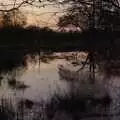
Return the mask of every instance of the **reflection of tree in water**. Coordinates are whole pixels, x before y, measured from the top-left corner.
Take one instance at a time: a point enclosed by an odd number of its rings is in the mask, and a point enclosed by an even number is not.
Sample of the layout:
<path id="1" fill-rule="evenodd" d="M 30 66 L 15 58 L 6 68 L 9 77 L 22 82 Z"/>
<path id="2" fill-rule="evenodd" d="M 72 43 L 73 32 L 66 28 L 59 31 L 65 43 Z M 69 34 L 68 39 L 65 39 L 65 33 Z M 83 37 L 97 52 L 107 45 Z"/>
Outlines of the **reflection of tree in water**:
<path id="1" fill-rule="evenodd" d="M 69 0 L 71 1 L 71 5 L 67 10 L 68 12 L 62 16 L 60 18 L 58 24 L 59 27 L 65 27 L 70 24 L 80 28 L 82 32 L 82 34 L 87 33 L 84 35 L 88 37 L 82 38 L 86 40 L 85 44 L 87 44 L 85 50 L 88 51 L 88 55 L 83 65 L 78 71 L 78 72 L 83 69 L 86 65 L 88 62 L 89 64 L 89 70 L 91 73 L 91 78 L 94 82 L 95 76 L 95 70 L 97 65 L 99 65 L 99 62 L 104 62 L 105 59 L 107 60 L 109 59 L 110 61 L 114 59 L 113 53 L 114 54 L 116 54 L 114 42 L 118 39 L 115 35 L 119 30 L 119 22 L 116 22 L 120 20 L 119 3 L 119 1 L 118 0 L 114 1 L 114 0 L 109 1 L 99 0 L 92 0 L 88 1 L 82 0 L 84 1 L 79 1 Z M 108 57 L 106 51 L 110 52 Z M 100 61 L 99 61 L 98 60 L 101 56 L 102 58 Z M 106 41 L 104 44 L 102 42 L 103 40 Z M 107 58 L 104 58 L 102 56 L 104 55 Z M 65 1 L 63 0 L 63 5 Z M 68 3 L 69 5 L 69 1 L 67 1 Z M 103 51 L 102 52 L 102 53 L 99 52 Z M 105 34 L 106 32 L 106 36 Z M 106 43 L 107 41 L 107 45 Z"/>

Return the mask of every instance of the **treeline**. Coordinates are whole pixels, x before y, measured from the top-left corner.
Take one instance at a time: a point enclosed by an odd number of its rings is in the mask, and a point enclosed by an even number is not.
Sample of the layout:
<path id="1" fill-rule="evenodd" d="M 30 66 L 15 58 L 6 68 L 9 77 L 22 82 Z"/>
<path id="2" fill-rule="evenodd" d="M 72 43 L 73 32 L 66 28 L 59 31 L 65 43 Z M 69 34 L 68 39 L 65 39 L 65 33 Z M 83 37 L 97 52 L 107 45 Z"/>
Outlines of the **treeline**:
<path id="1" fill-rule="evenodd" d="M 50 51 L 52 52 L 57 51 L 61 52 L 66 51 L 84 51 L 89 52 L 93 50 L 94 48 L 95 53 L 98 57 L 95 58 L 102 59 L 108 59 L 117 58 L 120 56 L 119 52 L 120 48 L 120 32 L 118 31 L 107 31 L 90 30 L 81 32 L 75 31 L 77 32 L 60 32 L 47 28 L 42 28 L 34 26 L 25 27 L 15 26 L 8 26 L 0 29 L 0 56 L 1 54 L 0 61 L 0 70 L 7 69 L 11 70 L 11 69 L 20 65 L 22 65 L 22 62 L 24 62 L 24 56 L 29 53 L 30 54 L 38 53 L 41 51 Z"/>
<path id="2" fill-rule="evenodd" d="M 113 47 L 114 44 L 115 46 L 115 47 L 120 45 L 119 38 L 120 40 L 120 32 L 118 31 L 109 31 L 95 30 L 91 30 L 80 32 L 58 32 L 53 30 L 49 28 L 42 28 L 34 26 L 30 26 L 25 28 L 24 27 L 16 26 L 8 26 L 0 29 L 0 48 L 4 48 L 6 47 L 8 48 L 13 47 L 16 49 L 25 48 L 23 49 L 28 49 L 37 51 L 41 49 L 58 50 L 69 50 L 67 51 L 78 50 L 87 51 L 94 47 L 98 51 L 103 51 L 107 49 L 109 49 L 109 47 Z"/>
<path id="3" fill-rule="evenodd" d="M 57 32 L 52 30 L 48 28 L 41 28 L 33 26 L 30 26 L 25 28 L 21 27 L 4 27 L 1 29 L 0 30 L 0 39 L 1 37 L 0 44 L 2 46 L 6 46 L 10 47 L 14 46 L 20 46 L 24 47 L 28 49 L 30 48 L 34 48 L 39 49 L 43 47 L 48 48 L 57 48 L 66 47 L 71 45 L 74 46 L 74 44 L 77 45 L 76 42 L 79 42 L 79 37 L 80 33 L 77 32 L 75 33 L 72 32 L 70 33 Z"/>

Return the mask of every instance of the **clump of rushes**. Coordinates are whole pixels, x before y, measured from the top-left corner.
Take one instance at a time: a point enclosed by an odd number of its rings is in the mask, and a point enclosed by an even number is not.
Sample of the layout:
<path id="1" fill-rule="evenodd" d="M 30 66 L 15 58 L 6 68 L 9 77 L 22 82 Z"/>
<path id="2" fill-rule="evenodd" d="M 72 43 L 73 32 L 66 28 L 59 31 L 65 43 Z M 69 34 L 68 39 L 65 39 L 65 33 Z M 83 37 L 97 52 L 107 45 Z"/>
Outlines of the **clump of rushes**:
<path id="1" fill-rule="evenodd" d="M 26 89 L 30 86 L 23 84 L 25 83 L 21 81 L 17 81 L 16 78 L 10 78 L 12 79 L 8 79 L 8 83 L 9 87 L 13 88 L 11 89 L 24 90 Z"/>
<path id="2" fill-rule="evenodd" d="M 6 99 L 2 98 L 1 100 L 0 111 L 0 119 L 3 120 L 14 120 L 15 118 L 15 110 L 12 103 L 11 99 Z"/>

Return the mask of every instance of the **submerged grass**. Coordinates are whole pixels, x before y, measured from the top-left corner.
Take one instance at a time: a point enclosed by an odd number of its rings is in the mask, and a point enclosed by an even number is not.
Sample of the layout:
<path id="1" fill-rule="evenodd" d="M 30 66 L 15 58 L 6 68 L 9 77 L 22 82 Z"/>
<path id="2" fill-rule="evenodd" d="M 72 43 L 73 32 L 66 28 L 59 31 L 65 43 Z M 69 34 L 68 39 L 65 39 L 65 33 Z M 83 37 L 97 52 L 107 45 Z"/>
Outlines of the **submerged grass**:
<path id="1" fill-rule="evenodd" d="M 3 120 L 14 120 L 15 118 L 15 110 L 13 106 L 12 101 L 4 98 L 1 99 L 0 110 L 0 119 Z"/>
<path id="2" fill-rule="evenodd" d="M 60 95 L 56 93 L 55 93 L 52 98 L 47 104 L 46 102 L 46 112 L 48 119 L 50 119 L 54 118 L 55 115 L 59 112 L 63 112 L 69 114 L 71 114 L 74 118 L 76 115 L 76 114 L 80 116 L 81 118 L 83 114 L 102 113 L 100 112 L 104 112 L 100 109 L 103 108 L 105 113 L 106 112 L 109 108 L 110 102 L 111 104 L 111 100 L 110 96 L 106 96 L 102 98 L 96 98 L 88 96 L 84 97 L 82 96 L 78 96 L 71 94 L 73 95 L 68 94 L 64 95 Z M 98 111 L 95 110 L 99 109 L 98 110 Z"/>
<path id="3" fill-rule="evenodd" d="M 89 115 L 94 113 L 95 114 L 102 112 L 104 113 L 108 110 L 111 103 L 111 99 L 108 93 L 104 87 L 104 81 L 103 83 L 99 81 L 102 78 L 96 78 L 96 80 L 94 84 L 92 84 L 89 82 L 89 78 L 87 75 L 83 74 L 81 74 L 81 76 L 78 81 L 68 81 L 69 86 L 68 90 L 70 91 L 68 93 L 60 94 L 60 92 L 59 90 L 54 93 L 50 98 L 48 101 L 41 101 L 38 103 L 34 103 L 34 101 L 27 99 L 23 99 L 20 101 L 18 103 L 16 107 L 18 108 L 16 109 L 14 109 L 12 101 L 10 99 L 10 102 L 5 102 L 8 100 L 2 99 L 1 98 L 0 113 L 0 118 L 4 118 L 1 120 L 58 120 L 63 119 L 68 120 L 69 118 L 68 116 L 70 115 L 71 119 L 76 120 L 82 118 L 85 114 Z M 9 81 L 9 85 L 13 85 L 13 86 L 17 84 L 17 80 L 15 79 L 10 79 Z M 67 117 L 65 117 L 65 113 L 66 115 Z"/>
<path id="4" fill-rule="evenodd" d="M 10 88 L 18 90 L 24 90 L 28 88 L 29 86 L 24 83 L 24 82 L 16 80 L 16 78 L 10 78 L 12 79 L 8 79 L 8 84 Z"/>
<path id="5" fill-rule="evenodd" d="M 91 84 L 89 81 L 89 77 L 84 74 L 80 77 L 78 81 L 68 81 L 69 85 L 70 84 L 69 88 L 69 92 L 67 93 L 62 94 L 64 95 L 59 94 L 59 91 L 54 93 L 51 99 L 46 104 L 45 111 L 46 109 L 46 114 L 48 119 L 51 120 L 54 118 L 56 120 L 56 115 L 63 115 L 61 114 L 64 113 L 68 115 L 71 115 L 72 119 L 76 119 L 75 120 L 82 118 L 83 116 L 92 115 L 92 114 L 97 115 L 102 117 L 102 113 L 103 114 L 107 115 L 108 114 L 110 109 L 110 105 L 112 101 L 112 100 L 109 94 L 108 93 L 107 89 L 106 89 L 103 81 L 99 81 L 102 79 L 98 77 L 97 77 L 94 84 Z M 61 119 L 63 118 L 58 118 Z M 60 117 L 62 116 L 58 116 Z"/>
<path id="6" fill-rule="evenodd" d="M 98 106 L 99 104 L 103 104 L 104 107 L 104 102 L 110 102 L 109 96 L 103 99 L 103 98 L 100 100 L 87 98 L 83 98 L 79 96 L 72 96 L 69 94 L 61 95 L 57 93 L 55 93 L 51 99 L 47 101 L 44 101 L 44 100 L 39 103 L 35 103 L 31 100 L 27 99 L 22 99 L 24 100 L 19 101 L 18 106 L 13 107 L 13 101 L 10 99 L 1 99 L 0 112 L 0 119 L 3 120 L 58 120 L 62 119 L 64 120 L 68 120 L 68 119 L 70 115 L 72 119 L 75 120 L 82 118 L 85 114 L 90 115 L 90 112 L 92 115 L 92 112 L 88 110 L 90 109 L 92 110 L 93 104 L 93 102 L 95 106 Z M 88 107 L 92 107 L 90 108 L 88 109 Z M 14 108 L 17 107 L 17 109 Z M 109 101 L 106 101 L 107 100 Z"/>

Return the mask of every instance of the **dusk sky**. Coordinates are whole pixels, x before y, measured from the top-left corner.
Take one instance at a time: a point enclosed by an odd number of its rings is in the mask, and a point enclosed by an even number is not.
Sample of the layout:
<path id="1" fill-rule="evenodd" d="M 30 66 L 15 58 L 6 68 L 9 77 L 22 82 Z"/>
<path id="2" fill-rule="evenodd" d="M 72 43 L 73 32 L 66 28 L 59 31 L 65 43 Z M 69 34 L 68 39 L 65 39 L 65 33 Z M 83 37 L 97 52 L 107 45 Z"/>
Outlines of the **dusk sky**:
<path id="1" fill-rule="evenodd" d="M 56 27 L 56 24 L 59 17 L 61 13 L 59 14 L 60 13 L 55 14 L 55 12 L 59 12 L 64 8 L 60 7 L 57 7 L 57 5 L 50 5 L 51 4 L 54 4 L 52 3 L 45 3 L 47 2 L 42 3 L 38 2 L 37 4 L 37 1 L 35 5 L 37 6 L 41 6 L 39 7 L 41 8 L 38 8 L 34 6 L 30 6 L 30 5 L 25 7 L 21 7 L 21 10 L 25 12 L 23 13 L 27 16 L 27 20 L 28 24 L 33 25 L 48 26 L 53 28 Z M 11 4 L 13 5 L 9 5 L 9 8 L 12 8 L 14 3 L 14 0 L 0 0 L 0 9 L 8 9 L 8 7 L 6 7 L 6 5 Z M 19 3 L 23 0 L 16 0 L 16 3 Z M 46 5 L 46 6 L 45 7 L 41 7 L 43 4 L 45 5 Z M 49 5 L 47 5 L 45 4 L 50 4 Z M 2 6 L 4 5 L 5 7 Z"/>

